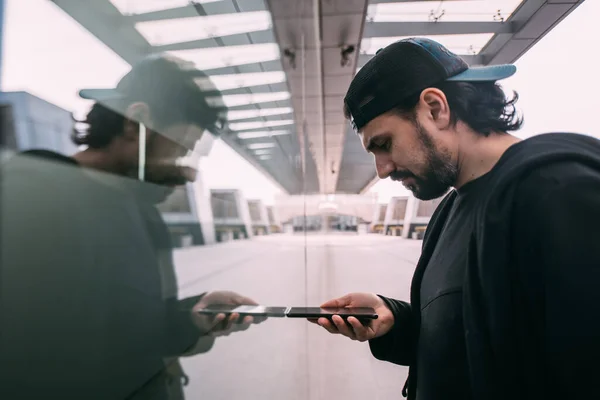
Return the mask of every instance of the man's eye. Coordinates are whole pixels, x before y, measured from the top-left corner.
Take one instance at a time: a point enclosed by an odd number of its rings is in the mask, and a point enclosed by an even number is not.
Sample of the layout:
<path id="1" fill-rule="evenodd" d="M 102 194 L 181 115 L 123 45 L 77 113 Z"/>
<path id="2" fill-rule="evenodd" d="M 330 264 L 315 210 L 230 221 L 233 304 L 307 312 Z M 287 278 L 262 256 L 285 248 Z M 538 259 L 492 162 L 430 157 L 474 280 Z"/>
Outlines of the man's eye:
<path id="1" fill-rule="evenodd" d="M 377 143 L 377 147 L 381 149 L 382 150 L 386 150 L 386 151 L 390 149 L 390 144 L 392 143 L 388 140 L 384 141 L 379 143 Z"/>

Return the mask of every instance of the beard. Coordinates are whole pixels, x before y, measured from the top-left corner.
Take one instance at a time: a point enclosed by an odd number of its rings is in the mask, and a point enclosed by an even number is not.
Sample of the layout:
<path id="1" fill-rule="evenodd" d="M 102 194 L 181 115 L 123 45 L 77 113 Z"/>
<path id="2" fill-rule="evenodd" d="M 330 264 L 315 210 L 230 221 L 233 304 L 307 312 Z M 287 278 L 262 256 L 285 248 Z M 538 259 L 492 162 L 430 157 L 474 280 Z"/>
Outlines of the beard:
<path id="1" fill-rule="evenodd" d="M 144 180 L 140 182 L 137 178 L 138 170 L 138 164 L 133 165 L 127 175 L 132 179 L 130 189 L 139 200 L 147 203 L 157 205 L 166 201 L 168 197 L 174 193 L 177 188 L 195 180 L 197 171 L 194 169 L 187 167 L 175 165 L 175 160 L 165 159 L 161 160 L 154 156 L 155 147 L 159 144 L 154 139 L 156 135 L 149 135 L 147 140 L 146 149 L 146 162 L 144 166 Z"/>
<path id="2" fill-rule="evenodd" d="M 458 173 L 457 167 L 452 163 L 451 156 L 448 150 L 444 149 L 437 149 L 434 144 L 431 135 L 415 120 L 417 132 L 425 157 L 422 170 L 418 175 L 408 172 L 402 172 L 398 171 L 391 174 L 392 179 L 397 180 L 411 178 L 415 182 L 407 187 L 417 199 L 426 201 L 438 198 L 444 195 L 453 186 L 456 181 Z"/>

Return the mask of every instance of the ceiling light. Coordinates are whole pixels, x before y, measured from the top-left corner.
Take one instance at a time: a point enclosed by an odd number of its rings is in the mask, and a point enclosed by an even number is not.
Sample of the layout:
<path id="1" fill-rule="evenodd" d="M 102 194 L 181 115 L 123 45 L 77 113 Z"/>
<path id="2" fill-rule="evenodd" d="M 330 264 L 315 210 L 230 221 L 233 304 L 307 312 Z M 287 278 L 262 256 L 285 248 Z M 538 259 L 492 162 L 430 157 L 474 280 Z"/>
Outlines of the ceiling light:
<path id="1" fill-rule="evenodd" d="M 193 63 L 197 69 L 205 70 L 258 63 L 271 61 L 279 59 L 279 48 L 277 44 L 273 43 L 267 43 L 265 44 L 258 44 L 235 46 L 226 46 L 197 49 L 174 51 L 168 53 Z"/>
<path id="2" fill-rule="evenodd" d="M 293 112 L 293 109 L 290 107 L 282 107 L 278 108 L 257 109 L 241 110 L 231 110 L 227 112 L 227 118 L 229 121 L 236 120 L 240 120 L 261 117 L 290 114 Z"/>
<path id="3" fill-rule="evenodd" d="M 432 5 L 433 2 L 419 1 L 381 3 L 369 5 L 367 13 L 367 21 L 374 22 L 425 22 L 435 20 L 437 17 L 439 22 L 466 22 L 489 21 L 498 21 L 499 16 L 505 20 L 511 15 L 522 2 L 522 0 L 480 0 L 476 1 L 468 0 L 456 0 Z"/>
<path id="4" fill-rule="evenodd" d="M 277 136 L 290 134 L 292 132 L 285 130 L 274 130 L 272 131 L 259 131 L 241 132 L 237 134 L 238 138 L 243 139 L 250 139 Z"/>
<path id="5" fill-rule="evenodd" d="M 284 71 L 274 71 L 270 72 L 246 73 L 220 75 L 216 75 L 206 78 L 198 78 L 194 81 L 199 85 L 202 90 L 212 90 L 214 86 L 220 91 L 249 87 L 273 84 L 285 82 L 286 79 Z"/>
<path id="6" fill-rule="evenodd" d="M 192 41 L 267 30 L 272 26 L 270 13 L 267 11 L 255 11 L 253 12 L 248 12 L 201 16 L 186 18 L 148 21 L 136 23 L 135 26 L 139 33 L 153 46 L 159 46 Z"/>
<path id="7" fill-rule="evenodd" d="M 226 95 L 219 97 L 208 97 L 207 100 L 211 106 L 221 106 L 232 107 L 255 104 L 288 100 L 291 96 L 289 92 L 273 92 L 269 93 L 254 93 L 231 95 Z"/>

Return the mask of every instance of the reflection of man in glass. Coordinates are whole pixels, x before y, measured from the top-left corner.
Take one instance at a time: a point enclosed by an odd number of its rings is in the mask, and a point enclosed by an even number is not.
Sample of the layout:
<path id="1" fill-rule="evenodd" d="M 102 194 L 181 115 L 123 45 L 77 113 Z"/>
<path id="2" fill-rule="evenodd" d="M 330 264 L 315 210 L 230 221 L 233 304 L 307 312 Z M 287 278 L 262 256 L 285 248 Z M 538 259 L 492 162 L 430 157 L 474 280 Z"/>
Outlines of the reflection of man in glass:
<path id="1" fill-rule="evenodd" d="M 178 301 L 169 232 L 154 204 L 165 199 L 175 187 L 195 178 L 191 152 L 205 129 L 217 132 L 218 110 L 211 108 L 195 80 L 205 78 L 170 57 L 152 57 L 138 64 L 121 81 L 115 90 L 82 91 L 82 96 L 97 100 L 87 118 L 88 129 L 75 137 L 76 142 L 88 148 L 71 157 L 40 150 L 26 152 L 15 157 L 5 166 L 2 187 L 2 283 L 0 356 L 2 360 L 0 398 L 159 399 L 182 397 L 181 381 L 185 378 L 176 357 L 209 351 L 216 336 L 247 328 L 254 321 L 247 317 L 241 322 L 238 315 L 210 317 L 199 315 L 192 310 L 211 304 L 256 304 L 252 300 L 232 292 L 212 292 Z"/>

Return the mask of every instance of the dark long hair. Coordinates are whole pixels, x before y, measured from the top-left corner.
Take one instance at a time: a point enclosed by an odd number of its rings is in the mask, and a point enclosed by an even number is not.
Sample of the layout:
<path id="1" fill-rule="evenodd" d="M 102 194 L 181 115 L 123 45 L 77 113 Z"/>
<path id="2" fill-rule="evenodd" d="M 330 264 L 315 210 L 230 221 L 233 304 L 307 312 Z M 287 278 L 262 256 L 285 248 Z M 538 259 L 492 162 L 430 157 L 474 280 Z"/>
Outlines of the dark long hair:
<path id="1" fill-rule="evenodd" d="M 451 111 L 451 121 L 454 126 L 459 120 L 468 125 L 472 130 L 481 135 L 488 136 L 493 132 L 507 132 L 519 130 L 523 123 L 523 117 L 518 113 L 515 105 L 519 97 L 517 92 L 513 92 L 512 97 L 507 98 L 500 85 L 495 82 L 462 82 L 446 81 L 433 87 L 440 89 L 446 96 Z M 414 115 L 414 109 L 419 100 L 420 92 L 401 104 L 396 108 L 400 113 Z"/>
<path id="2" fill-rule="evenodd" d="M 512 98 L 507 98 L 500 85 L 495 82 L 462 82 L 446 81 L 440 84 L 432 86 L 441 90 L 445 95 L 449 104 L 452 124 L 455 125 L 459 120 L 465 123 L 478 134 L 488 136 L 493 132 L 507 132 L 519 130 L 523 123 L 523 118 L 517 111 L 515 106 L 518 99 L 518 92 L 513 92 Z M 415 119 L 415 109 L 420 97 L 420 92 L 407 98 L 395 107 L 395 111 L 402 116 L 411 120 Z M 346 118 L 350 117 L 349 109 L 346 105 L 344 110 Z"/>
<path id="3" fill-rule="evenodd" d="M 86 145 L 92 148 L 103 148 L 109 145 L 112 140 L 116 137 L 123 134 L 124 130 L 125 118 L 124 116 L 99 103 L 95 103 L 92 107 L 84 121 L 76 121 L 76 127 L 72 136 L 72 141 L 77 145 Z"/>

